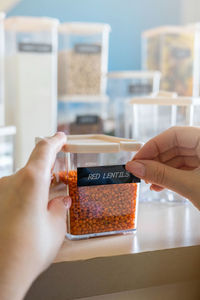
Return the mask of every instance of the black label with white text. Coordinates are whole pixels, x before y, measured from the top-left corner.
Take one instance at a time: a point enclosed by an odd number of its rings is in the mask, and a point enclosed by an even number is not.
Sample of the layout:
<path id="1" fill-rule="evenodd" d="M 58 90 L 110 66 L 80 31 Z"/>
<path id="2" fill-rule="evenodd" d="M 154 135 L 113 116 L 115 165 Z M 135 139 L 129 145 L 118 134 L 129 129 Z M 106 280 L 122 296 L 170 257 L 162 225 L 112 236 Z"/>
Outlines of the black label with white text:
<path id="1" fill-rule="evenodd" d="M 110 166 L 88 167 L 77 168 L 78 181 L 77 184 L 79 187 L 84 186 L 92 186 L 101 185 L 116 184 L 135 183 L 139 183 L 140 179 L 130 173 L 125 169 L 125 165 L 114 165 Z"/>
<path id="2" fill-rule="evenodd" d="M 51 44 L 35 43 L 25 43 L 20 42 L 19 44 L 18 42 L 18 51 L 21 52 L 26 52 L 43 53 L 51 53 L 52 51 L 52 46 Z"/>
<path id="3" fill-rule="evenodd" d="M 81 125 L 86 125 L 84 124 L 90 125 L 97 124 L 99 121 L 99 117 L 96 115 L 84 115 L 80 116 L 77 116 L 76 119 L 76 124 Z"/>
<path id="4" fill-rule="evenodd" d="M 152 85 L 150 84 L 131 84 L 128 86 L 128 90 L 129 94 L 137 95 L 141 95 L 148 94 L 152 93 Z"/>
<path id="5" fill-rule="evenodd" d="M 81 54 L 96 54 L 101 53 L 101 45 L 91 44 L 76 44 L 74 47 L 75 52 Z"/>

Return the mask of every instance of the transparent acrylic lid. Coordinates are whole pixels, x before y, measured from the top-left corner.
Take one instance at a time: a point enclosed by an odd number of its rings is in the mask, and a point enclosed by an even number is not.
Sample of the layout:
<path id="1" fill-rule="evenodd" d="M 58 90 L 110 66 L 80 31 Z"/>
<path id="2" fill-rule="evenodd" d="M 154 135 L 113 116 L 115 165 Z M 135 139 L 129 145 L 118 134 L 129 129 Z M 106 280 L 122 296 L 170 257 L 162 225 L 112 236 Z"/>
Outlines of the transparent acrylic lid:
<path id="1" fill-rule="evenodd" d="M 73 103 L 89 103 L 93 102 L 100 103 L 102 102 L 107 103 L 109 101 L 109 97 L 104 95 L 96 95 L 98 96 L 92 95 L 66 95 L 62 96 L 59 96 L 58 102 L 59 101 Z"/>
<path id="2" fill-rule="evenodd" d="M 22 32 L 31 32 L 45 30 L 50 30 L 54 27 L 57 27 L 59 23 L 59 20 L 51 18 L 41 17 L 12 17 L 5 19 L 5 30 L 15 31 Z"/>
<path id="3" fill-rule="evenodd" d="M 108 78 L 115 79 L 130 79 L 134 78 L 139 79 L 149 79 L 154 78 L 154 76 L 162 77 L 161 76 L 161 72 L 157 71 L 119 71 L 117 72 L 109 72 L 107 75 Z"/>
<path id="4" fill-rule="evenodd" d="M 59 25 L 59 29 L 58 29 L 60 33 L 65 33 L 77 35 L 88 35 L 93 34 L 102 33 L 105 31 L 110 32 L 111 30 L 111 28 L 109 24 L 101 23 L 87 23 L 77 22 L 73 22 L 71 23 L 64 23 Z"/>
<path id="5" fill-rule="evenodd" d="M 186 26 L 164 26 L 151 29 L 147 30 L 142 33 L 142 37 L 146 38 L 150 38 L 156 36 L 158 36 L 164 34 L 186 34 L 190 33 L 190 34 L 195 32 L 195 30 L 199 30 L 200 28 L 200 26 L 198 26 L 198 22 L 197 24 L 190 24 Z"/>
<path id="6" fill-rule="evenodd" d="M 67 139 L 67 143 L 66 152 L 75 153 L 113 153 L 122 151 L 133 152 L 137 151 L 141 148 L 143 144 L 140 142 L 134 140 L 128 139 L 118 138 L 105 135 L 70 135 L 66 137 Z"/>
<path id="7" fill-rule="evenodd" d="M 131 99 L 131 100 L 127 103 L 132 105 L 137 104 L 141 105 L 145 104 L 147 105 L 151 104 L 155 105 L 168 106 L 174 105 L 181 106 L 200 105 L 200 98 L 188 97 L 177 97 L 176 94 L 172 93 L 171 92 L 171 96 L 163 95 L 158 93 L 158 95 L 152 94 L 151 96 L 143 97 L 136 97 Z"/>

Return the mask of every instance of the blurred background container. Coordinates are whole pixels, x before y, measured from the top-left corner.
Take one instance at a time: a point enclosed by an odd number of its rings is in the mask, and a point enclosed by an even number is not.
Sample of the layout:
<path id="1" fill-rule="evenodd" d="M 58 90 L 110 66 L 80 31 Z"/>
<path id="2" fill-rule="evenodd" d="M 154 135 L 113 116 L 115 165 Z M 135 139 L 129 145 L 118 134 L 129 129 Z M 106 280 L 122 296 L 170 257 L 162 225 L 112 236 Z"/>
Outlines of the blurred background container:
<path id="1" fill-rule="evenodd" d="M 0 13 L 0 126 L 3 126 L 4 124 L 4 20 L 5 14 L 1 12 Z"/>
<path id="2" fill-rule="evenodd" d="M 5 79 L 6 83 L 5 88 L 6 125 L 14 125 L 17 127 L 16 146 L 16 168 L 22 167 L 26 162 L 35 144 L 35 136 L 41 135 L 45 136 L 53 134 L 56 130 L 57 124 L 57 32 L 58 20 L 46 18 L 20 17 L 6 18 L 5 25 L 6 48 L 5 65 Z"/>
<path id="3" fill-rule="evenodd" d="M 105 94 L 106 90 L 106 76 L 108 69 L 108 54 L 109 38 L 110 26 L 107 24 L 83 23 L 64 23 L 59 26 L 59 42 L 58 65 L 58 95 L 94 95 Z"/>
<path id="4" fill-rule="evenodd" d="M 192 24 L 194 25 L 182 26 L 174 26 L 162 27 L 147 31 L 143 33 L 143 68 L 146 70 L 161 70 L 162 76 L 161 89 L 168 91 L 174 91 L 183 96 L 193 96 L 198 97 L 200 92 L 200 24 Z"/>
<path id="5" fill-rule="evenodd" d="M 122 71 L 120 72 L 108 72 L 108 90 L 107 92 L 110 98 L 109 117 L 114 120 L 114 134 L 119 137 L 124 137 L 129 138 L 129 134 L 126 130 L 127 126 L 125 125 L 127 121 L 124 116 L 128 113 L 125 111 L 127 107 L 126 104 L 127 99 L 136 96 L 140 97 L 154 93 L 159 93 L 161 73 L 157 71 Z"/>

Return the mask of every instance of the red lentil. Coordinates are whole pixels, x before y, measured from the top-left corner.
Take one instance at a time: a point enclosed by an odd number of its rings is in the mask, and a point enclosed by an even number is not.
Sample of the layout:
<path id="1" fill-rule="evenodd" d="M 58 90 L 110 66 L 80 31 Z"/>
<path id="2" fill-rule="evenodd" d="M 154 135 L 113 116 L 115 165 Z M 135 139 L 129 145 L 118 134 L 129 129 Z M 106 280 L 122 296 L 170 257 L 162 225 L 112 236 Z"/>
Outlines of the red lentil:
<path id="1" fill-rule="evenodd" d="M 72 200 L 72 204 L 70 210 L 70 217 L 69 224 L 70 226 L 69 233 L 73 235 L 81 235 L 99 233 L 114 231 L 119 231 L 132 230 L 136 228 L 136 210 L 137 188 L 137 183 L 131 183 L 121 184 L 80 187 L 77 186 L 77 171 L 70 171 L 67 175 L 67 171 L 60 171 L 58 175 L 59 181 L 69 185 L 69 194 Z M 56 183 L 57 174 L 53 174 L 52 183 Z"/>
<path id="2" fill-rule="evenodd" d="M 72 204 L 70 210 L 70 234 L 75 235 L 80 235 L 115 231 L 119 231 L 135 229 L 136 209 L 137 187 L 137 183 L 131 183 L 121 184 L 80 187 L 77 186 L 77 171 L 70 171 L 67 179 L 69 186 L 69 194 L 72 200 Z"/>

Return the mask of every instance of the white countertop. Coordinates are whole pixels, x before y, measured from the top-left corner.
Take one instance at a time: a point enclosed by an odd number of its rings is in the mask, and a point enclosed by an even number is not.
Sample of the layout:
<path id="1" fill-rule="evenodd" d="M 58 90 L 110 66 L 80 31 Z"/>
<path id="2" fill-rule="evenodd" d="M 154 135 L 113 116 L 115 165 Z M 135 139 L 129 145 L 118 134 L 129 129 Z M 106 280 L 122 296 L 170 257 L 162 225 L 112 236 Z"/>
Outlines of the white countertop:
<path id="1" fill-rule="evenodd" d="M 126 254 L 131 254 L 165 249 L 183 247 L 196 245 L 200 245 L 200 212 L 188 202 L 188 204 L 178 203 L 173 204 L 167 203 L 156 203 L 140 203 L 139 207 L 138 226 L 137 232 L 129 234 L 109 237 L 103 237 L 77 241 L 73 241 L 65 240 L 65 241 L 55 262 L 68 261 L 83 260 L 92 258 Z"/>
<path id="2" fill-rule="evenodd" d="M 122 235 L 109 237 L 94 238 L 89 240 L 73 241 L 66 240 L 63 245 L 53 265 L 39 277 L 27 295 L 26 300 L 42 300 L 46 299 L 51 300 L 68 300 L 105 294 L 110 294 L 141 289 L 147 289 L 153 287 L 174 284 L 196 280 L 200 280 L 200 212 L 190 204 L 150 203 L 141 203 L 139 206 L 138 229 L 135 234 Z"/>

